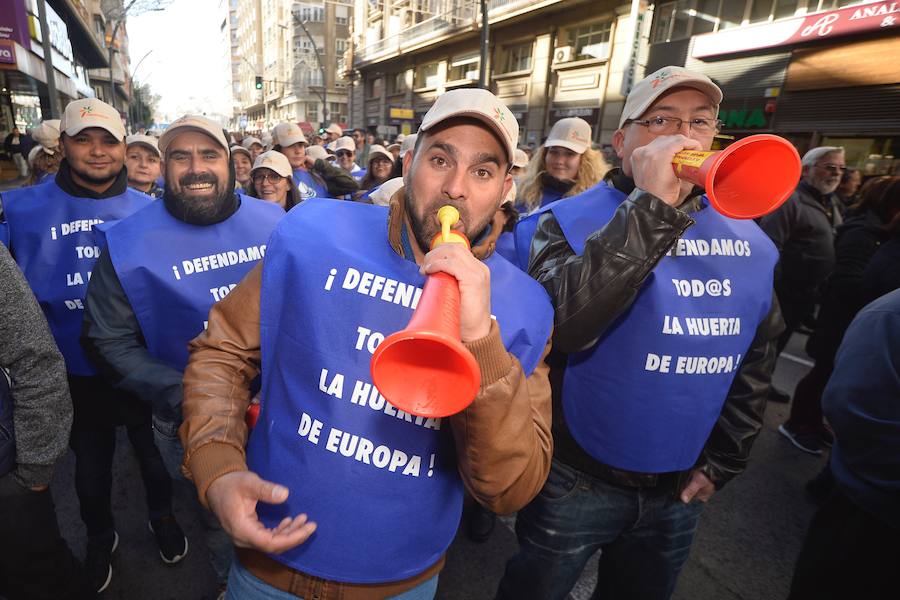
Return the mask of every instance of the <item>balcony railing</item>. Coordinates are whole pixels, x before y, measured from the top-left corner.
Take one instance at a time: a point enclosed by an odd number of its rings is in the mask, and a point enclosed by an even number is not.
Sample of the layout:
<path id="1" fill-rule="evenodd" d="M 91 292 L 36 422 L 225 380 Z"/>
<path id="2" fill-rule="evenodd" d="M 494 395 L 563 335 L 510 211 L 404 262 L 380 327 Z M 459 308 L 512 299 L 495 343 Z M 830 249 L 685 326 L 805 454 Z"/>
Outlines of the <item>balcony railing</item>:
<path id="1" fill-rule="evenodd" d="M 450 10 L 433 16 L 398 33 L 388 37 L 371 41 L 358 50 L 354 58 L 355 62 L 366 62 L 388 53 L 397 52 L 421 43 L 429 38 L 436 39 L 454 31 L 469 28 L 476 29 L 480 28 L 480 0 L 458 0 Z M 487 0 L 489 18 L 495 18 L 505 13 L 529 6 L 534 0 Z M 379 7 L 378 11 L 379 17 L 383 14 Z M 386 24 L 383 18 L 381 23 Z"/>

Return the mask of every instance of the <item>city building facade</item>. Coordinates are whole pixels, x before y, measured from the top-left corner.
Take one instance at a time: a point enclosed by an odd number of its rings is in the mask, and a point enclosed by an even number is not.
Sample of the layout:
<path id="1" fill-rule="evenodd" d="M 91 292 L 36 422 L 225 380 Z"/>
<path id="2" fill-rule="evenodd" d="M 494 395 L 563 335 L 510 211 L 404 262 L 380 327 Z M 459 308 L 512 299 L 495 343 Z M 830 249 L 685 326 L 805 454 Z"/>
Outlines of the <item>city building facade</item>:
<path id="1" fill-rule="evenodd" d="M 487 0 L 489 41 L 487 57 L 487 85 L 507 104 L 519 123 L 521 145 L 539 146 L 556 120 L 577 115 L 591 124 L 596 144 L 609 148 L 629 87 L 642 76 L 652 11 L 650 3 L 601 0 Z M 415 131 L 434 99 L 449 89 L 478 85 L 481 56 L 481 12 L 478 0 L 419 1 L 415 0 L 357 0 L 354 21 L 352 123 L 389 135 Z"/>
<path id="2" fill-rule="evenodd" d="M 343 76 L 345 69 L 342 63 L 349 41 L 353 6 L 351 1 L 234 0 L 233 44 L 234 48 L 232 65 L 235 113 L 232 124 L 236 130 L 256 133 L 268 130 L 283 121 L 295 122 L 309 132 L 329 122 L 348 123 L 347 83 Z"/>

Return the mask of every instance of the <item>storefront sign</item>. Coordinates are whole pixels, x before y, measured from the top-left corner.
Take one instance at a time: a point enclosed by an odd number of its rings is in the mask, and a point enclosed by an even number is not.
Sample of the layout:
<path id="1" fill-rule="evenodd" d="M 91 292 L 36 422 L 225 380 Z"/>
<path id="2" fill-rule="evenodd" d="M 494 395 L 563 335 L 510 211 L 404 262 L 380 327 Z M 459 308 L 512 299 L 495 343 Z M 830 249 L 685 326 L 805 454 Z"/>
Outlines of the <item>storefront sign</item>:
<path id="1" fill-rule="evenodd" d="M 764 108 L 758 107 L 750 109 L 745 108 L 739 109 L 729 109 L 721 108 L 718 117 L 724 122 L 724 129 L 743 129 L 766 128 L 768 124 Z"/>
<path id="2" fill-rule="evenodd" d="M 700 58 L 795 44 L 828 38 L 844 36 L 870 31 L 900 28 L 900 2 L 887 1 L 854 6 L 761 25 L 737 28 L 695 37 L 691 54 L 695 58 Z"/>
<path id="3" fill-rule="evenodd" d="M 412 120 L 414 117 L 414 113 L 413 109 L 409 108 L 403 108 L 391 107 L 389 113 L 390 119 L 408 120 Z"/>
<path id="4" fill-rule="evenodd" d="M 592 125 L 596 122 L 599 117 L 599 108 L 579 107 L 575 107 L 573 108 L 566 108 L 556 109 L 552 111 L 552 116 L 554 121 L 564 118 L 571 117 L 579 117 L 585 120 Z"/>
<path id="5" fill-rule="evenodd" d="M 15 43 L 10 40 L 4 40 L 0 39 L 0 68 L 10 68 L 10 66 L 14 67 L 16 64 Z"/>
<path id="6" fill-rule="evenodd" d="M 28 15 L 25 5 L 25 0 L 3 0 L 3 10 L 0 10 L 0 40 L 9 40 L 17 42 L 23 46 L 28 47 L 29 34 L 28 23 Z"/>

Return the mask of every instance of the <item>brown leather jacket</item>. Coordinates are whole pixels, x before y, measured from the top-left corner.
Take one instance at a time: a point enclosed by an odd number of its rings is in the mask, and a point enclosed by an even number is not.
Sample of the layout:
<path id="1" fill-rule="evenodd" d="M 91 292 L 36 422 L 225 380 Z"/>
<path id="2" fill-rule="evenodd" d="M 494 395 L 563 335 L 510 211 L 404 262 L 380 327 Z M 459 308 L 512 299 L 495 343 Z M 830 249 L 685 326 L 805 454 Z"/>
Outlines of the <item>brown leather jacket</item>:
<path id="1" fill-rule="evenodd" d="M 552 453 L 551 404 L 548 368 L 542 359 L 531 375 L 526 377 L 517 359 L 504 349 L 497 323 L 493 322 L 488 336 L 465 345 L 474 355 L 481 370 L 481 388 L 473 403 L 464 411 L 449 418 L 456 445 L 459 472 L 466 489 L 480 504 L 497 513 L 510 513 L 523 507 L 539 492 L 549 472 Z M 201 502 L 208 507 L 206 493 L 213 480 L 227 473 L 247 469 L 245 450 L 248 432 L 243 418 L 250 401 L 250 384 L 260 371 L 260 302 L 261 266 L 256 266 L 230 294 L 211 309 L 207 330 L 190 343 L 191 356 L 184 377 L 183 425 L 179 431 L 185 448 L 184 471 L 195 482 Z M 256 576 L 282 590 L 308 597 L 355 599 L 381 598 L 399 594 L 438 573 L 443 564 L 443 558 L 423 573 L 409 580 L 378 586 L 346 584 L 326 581 L 292 570 L 258 552 L 241 550 L 238 555 L 243 565 Z M 390 245 L 402 255 L 400 232 L 405 221 L 401 190 L 392 198 L 389 227 Z M 495 245 L 489 241 L 472 250 L 483 260 Z M 494 239 L 502 228 L 494 227 Z M 549 339 L 543 356 L 550 350 Z"/>

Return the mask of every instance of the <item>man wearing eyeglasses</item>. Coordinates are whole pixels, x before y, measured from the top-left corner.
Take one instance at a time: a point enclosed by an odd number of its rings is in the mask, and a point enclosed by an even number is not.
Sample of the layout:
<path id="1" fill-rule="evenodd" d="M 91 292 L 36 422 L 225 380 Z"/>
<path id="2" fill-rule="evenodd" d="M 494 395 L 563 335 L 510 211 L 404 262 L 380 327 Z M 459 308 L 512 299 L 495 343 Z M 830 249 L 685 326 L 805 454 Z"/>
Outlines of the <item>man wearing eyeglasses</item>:
<path id="1" fill-rule="evenodd" d="M 549 477 L 540 494 L 518 514 L 516 529 L 521 551 L 508 562 L 498 599 L 565 599 L 590 557 L 601 550 L 596 597 L 669 599 L 688 555 L 704 502 L 745 467 L 753 441 L 760 429 L 781 323 L 771 284 L 778 251 L 754 222 L 732 220 L 714 211 L 701 189 L 675 177 L 671 159 L 680 150 L 709 150 L 720 125 L 716 118 L 723 93 L 708 77 L 677 67 L 664 67 L 636 84 L 628 96 L 612 143 L 623 167 L 611 170 L 600 184 L 574 197 L 550 204 L 522 220 L 515 230 L 516 247 L 529 249 L 528 273 L 545 286 L 555 307 L 552 368 L 554 456 Z"/>
<path id="2" fill-rule="evenodd" d="M 836 229 L 842 223 L 841 204 L 835 192 L 840 184 L 845 168 L 844 150 L 840 147 L 824 146 L 811 149 L 803 156 L 801 180 L 793 195 L 777 210 L 761 219 L 760 226 L 772 240 L 780 252 L 780 261 L 776 272 L 775 287 L 787 328 L 778 341 L 778 353 L 782 351 L 798 326 L 813 315 L 821 287 L 834 269 L 835 261 L 834 242 Z M 821 454 L 823 443 L 830 445 L 830 435 L 821 423 L 821 408 L 807 406 L 792 406 L 791 420 L 778 428 L 798 449 L 813 454 Z M 777 401 L 790 402 L 790 395 L 779 391 L 771 397 Z"/>

